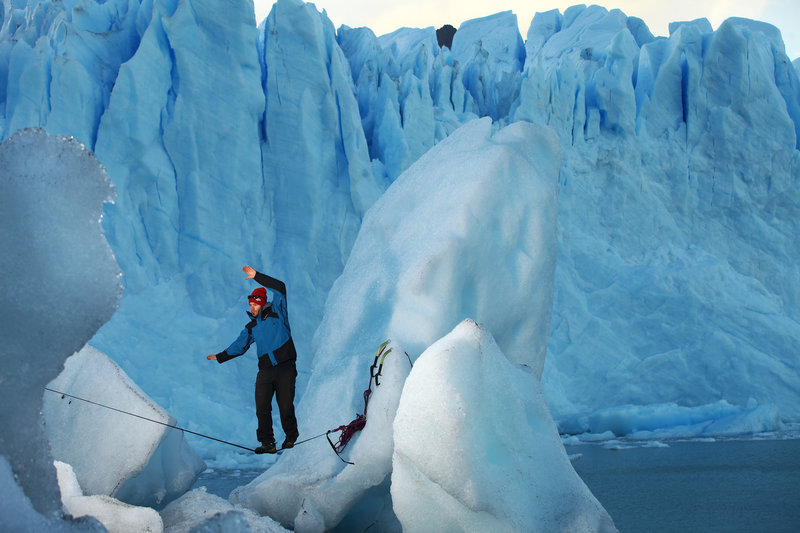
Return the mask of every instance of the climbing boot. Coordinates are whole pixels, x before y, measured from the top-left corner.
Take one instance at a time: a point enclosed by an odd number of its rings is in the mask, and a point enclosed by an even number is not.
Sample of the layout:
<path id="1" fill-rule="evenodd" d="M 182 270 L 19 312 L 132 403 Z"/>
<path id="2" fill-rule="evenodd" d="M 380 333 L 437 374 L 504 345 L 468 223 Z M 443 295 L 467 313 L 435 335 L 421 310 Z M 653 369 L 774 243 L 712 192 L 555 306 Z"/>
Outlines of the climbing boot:
<path id="1" fill-rule="evenodd" d="M 269 443 L 263 443 L 255 449 L 255 454 L 263 454 L 267 453 L 269 454 L 273 454 L 277 453 L 276 445 L 274 441 Z"/>

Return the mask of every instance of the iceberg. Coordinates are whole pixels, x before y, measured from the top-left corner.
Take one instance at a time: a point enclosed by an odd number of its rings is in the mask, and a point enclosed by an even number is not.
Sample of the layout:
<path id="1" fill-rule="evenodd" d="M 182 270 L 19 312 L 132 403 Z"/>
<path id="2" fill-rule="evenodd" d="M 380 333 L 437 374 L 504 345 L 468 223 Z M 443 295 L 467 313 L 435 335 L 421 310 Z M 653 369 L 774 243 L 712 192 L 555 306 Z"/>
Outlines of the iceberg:
<path id="1" fill-rule="evenodd" d="M 42 409 L 51 452 L 56 460 L 67 464 L 81 487 L 82 495 L 106 495 L 129 504 L 159 508 L 189 489 L 207 465 L 186 442 L 181 431 L 174 429 L 177 421 L 145 395 L 116 364 L 90 345 L 65 360 L 64 369 L 48 386 Z"/>
<path id="2" fill-rule="evenodd" d="M 391 423 L 409 367 L 401 352 L 411 361 L 460 322 L 472 315 L 494 333 L 510 361 L 527 366 L 537 379 L 542 369 L 548 331 L 555 253 L 556 186 L 560 152 L 551 129 L 520 122 L 495 131 L 488 117 L 468 123 L 413 164 L 368 212 L 342 276 L 335 283 L 328 298 L 325 317 L 314 339 L 316 358 L 308 388 L 297 408 L 302 440 L 346 422 L 363 408 L 361 394 L 369 362 L 365 347 L 375 347 L 386 337 L 394 342 L 387 382 L 377 390 L 389 398 L 381 409 L 370 405 L 367 426 L 344 453 L 351 466 L 340 461 L 323 440 L 298 446 L 250 484 L 233 492 L 231 500 L 279 520 L 285 526 L 308 530 L 322 530 L 379 517 L 384 528 L 397 523 L 393 515 L 375 517 L 375 507 L 358 508 L 363 499 L 386 500 L 392 458 Z M 515 256 L 510 268 L 498 270 L 496 257 Z M 375 411 L 382 413 L 380 426 L 370 422 Z M 492 208 L 500 203 L 507 208 Z"/>
<path id="3" fill-rule="evenodd" d="M 55 461 L 62 502 L 71 515 L 76 518 L 90 516 L 97 519 L 108 531 L 117 532 L 128 532 L 142 531 L 150 533 L 159 533 L 163 531 L 163 522 L 158 512 L 151 508 L 128 505 L 113 498 L 103 495 L 84 495 L 76 475 L 70 465 L 59 461 Z"/>
<path id="4" fill-rule="evenodd" d="M 54 386 L 117 402 L 117 406 L 148 406 L 148 414 L 169 421 L 169 416 L 146 399 L 112 361 L 85 344 L 116 309 L 122 292 L 119 270 L 101 228 L 101 205 L 113 200 L 115 192 L 101 164 L 76 140 L 53 136 L 40 129 L 26 129 L 0 144 L 0 164 L 3 194 L 0 237 L 4 250 L 14 251 L 3 256 L 3 272 L 15 282 L 4 286 L 2 318 L 5 362 L 0 387 L 7 400 L 0 411 L 4 430 L 0 435 L 0 490 L 4 504 L 0 509 L 0 524 L 13 530 L 94 531 L 103 530 L 94 518 L 70 519 L 90 514 L 115 531 L 161 531 L 161 519 L 154 509 L 124 503 L 108 495 L 123 495 L 130 501 L 153 504 L 187 490 L 204 464 L 177 432 L 168 432 L 150 422 L 138 425 L 126 420 L 103 421 L 103 415 L 72 404 L 72 399 L 44 390 Z M 53 460 L 53 454 L 76 463 L 80 477 L 69 464 Z M 86 496 L 77 478 L 81 477 L 91 493 Z"/>
<path id="5" fill-rule="evenodd" d="M 232 532 L 243 531 L 247 532 L 254 531 L 265 533 L 283 533 L 289 531 L 269 517 L 261 516 L 249 509 L 234 506 L 227 500 L 207 492 L 204 486 L 185 494 L 165 507 L 160 513 L 165 530 L 176 533 L 188 533 L 192 531 L 219 531 Z"/>
<path id="6" fill-rule="evenodd" d="M 395 442 L 391 483 L 392 503 L 404 532 L 457 530 L 470 531 L 616 531 L 612 520 L 573 469 L 548 410 L 536 374 L 528 368 L 511 364 L 505 357 L 490 334 L 473 321 L 465 320 L 447 335 L 429 347 L 418 359 L 405 385 L 394 423 Z"/>
<path id="7" fill-rule="evenodd" d="M 4 253 L 1 259 L 5 282 L 0 301 L 0 326 L 2 330 L 4 363 L 0 381 L 5 400 L 0 408 L 0 452 L 8 462 L 18 482 L 38 513 L 50 517 L 60 514 L 61 504 L 56 477 L 41 415 L 44 387 L 58 374 L 64 359 L 84 346 L 117 307 L 121 295 L 120 272 L 100 226 L 102 204 L 113 199 L 114 189 L 103 168 L 81 144 L 73 140 L 52 136 L 41 130 L 27 129 L 0 143 L 0 161 L 2 192 L 0 196 L 0 240 Z"/>

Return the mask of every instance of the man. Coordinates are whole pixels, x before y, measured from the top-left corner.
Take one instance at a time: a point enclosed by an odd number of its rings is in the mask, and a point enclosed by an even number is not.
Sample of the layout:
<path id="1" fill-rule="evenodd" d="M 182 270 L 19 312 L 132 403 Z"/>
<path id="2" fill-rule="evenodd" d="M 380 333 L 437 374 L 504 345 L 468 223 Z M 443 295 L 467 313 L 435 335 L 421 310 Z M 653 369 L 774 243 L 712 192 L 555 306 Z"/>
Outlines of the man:
<path id="1" fill-rule="evenodd" d="M 253 279 L 262 286 L 255 289 L 248 297 L 250 310 L 248 314 L 252 319 L 244 328 L 237 339 L 225 350 L 217 354 L 207 356 L 207 360 L 216 360 L 221 363 L 244 354 L 254 341 L 257 347 L 258 371 L 255 387 L 256 412 L 258 421 L 257 437 L 261 445 L 254 451 L 259 454 L 277 452 L 272 425 L 272 396 L 277 399 L 282 427 L 286 436 L 281 449 L 292 448 L 298 437 L 297 423 L 293 404 L 295 391 L 296 369 L 296 353 L 288 319 L 286 285 L 281 281 L 256 271 L 251 266 L 244 266 L 242 270 L 247 274 L 246 279 Z M 267 302 L 267 292 L 264 286 L 274 292 L 272 302 Z"/>

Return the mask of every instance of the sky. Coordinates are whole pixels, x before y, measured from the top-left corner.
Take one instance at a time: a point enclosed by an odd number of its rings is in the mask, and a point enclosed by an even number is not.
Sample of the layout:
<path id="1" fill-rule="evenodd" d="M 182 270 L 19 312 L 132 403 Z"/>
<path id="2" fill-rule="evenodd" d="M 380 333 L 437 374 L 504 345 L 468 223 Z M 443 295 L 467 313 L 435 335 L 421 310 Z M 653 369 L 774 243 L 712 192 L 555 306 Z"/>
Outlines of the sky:
<path id="1" fill-rule="evenodd" d="M 379 2 L 372 0 L 319 0 L 313 3 L 319 11 L 325 10 L 336 28 L 342 25 L 353 27 L 367 26 L 380 36 L 402 27 L 422 28 L 432 26 L 438 28 L 448 23 L 457 28 L 465 21 L 490 15 L 511 9 L 517 16 L 523 40 L 535 13 L 558 9 L 563 13 L 565 9 L 580 2 L 574 1 L 496 0 L 489 5 L 485 0 L 398 0 Z M 743 17 L 771 23 L 781 30 L 789 58 L 793 60 L 800 57 L 800 3 L 796 0 L 614 0 L 613 3 L 598 3 L 608 9 L 620 8 L 626 15 L 642 18 L 655 36 L 669 36 L 668 26 L 670 22 L 691 20 L 706 17 L 715 30 L 727 17 Z M 254 0 L 258 24 L 268 15 L 274 0 Z"/>

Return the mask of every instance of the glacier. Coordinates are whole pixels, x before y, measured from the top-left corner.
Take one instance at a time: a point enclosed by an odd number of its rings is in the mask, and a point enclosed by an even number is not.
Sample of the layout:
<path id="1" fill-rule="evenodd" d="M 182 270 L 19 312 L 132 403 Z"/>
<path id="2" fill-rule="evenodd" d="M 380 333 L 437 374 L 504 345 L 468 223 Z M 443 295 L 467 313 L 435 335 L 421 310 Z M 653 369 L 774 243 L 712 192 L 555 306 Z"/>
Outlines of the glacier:
<path id="1" fill-rule="evenodd" d="M 757 21 L 731 18 L 714 30 L 705 19 L 672 24 L 669 37 L 655 37 L 639 18 L 594 5 L 537 13 L 523 41 L 514 14 L 507 11 L 462 24 L 450 49 L 437 47 L 434 28 L 404 29 L 379 37 L 366 28 L 334 28 L 327 15 L 298 0 L 279 0 L 258 27 L 249 1 L 223 6 L 204 0 L 3 1 L 0 13 L 0 141 L 30 126 L 74 138 L 93 151 L 117 189 L 115 203 L 103 206 L 102 229 L 122 273 L 125 292 L 117 309 L 78 329 L 100 328 L 90 344 L 110 356 L 145 393 L 190 429 L 245 443 L 254 441 L 251 371 L 244 365 L 209 373 L 201 361 L 244 320 L 246 286 L 238 274 L 242 264 L 252 264 L 288 282 L 299 355 L 299 411 L 311 413 L 330 398 L 322 389 L 347 390 L 334 408 L 333 427 L 352 415 L 363 376 L 352 354 L 346 378 L 329 383 L 315 373 L 325 358 L 324 328 L 335 328 L 331 297 L 372 208 L 413 163 L 479 117 L 489 117 L 498 129 L 521 121 L 550 127 L 559 147 L 557 249 L 546 357 L 536 358 L 544 396 L 560 431 L 572 434 L 653 437 L 722 435 L 774 429 L 800 418 L 798 352 L 797 182 L 800 174 L 800 88 L 797 64 L 787 57 L 777 28 Z M 211 466 L 272 464 L 190 436 L 188 440 Z M 438 332 L 403 346 L 413 360 L 464 317 L 454 315 L 419 323 Z M 405 292 L 382 295 L 387 309 L 418 309 L 424 303 Z M 446 266 L 437 291 L 475 266 L 469 259 Z M 58 507 L 50 485 L 33 496 L 36 509 Z M 491 317 L 490 332 L 506 352 L 503 317 Z M 510 256 L 494 257 L 494 274 L 514 271 Z M 383 338 L 360 339 L 358 353 L 369 352 Z M 487 194 L 481 206 L 489 211 L 500 199 Z M 426 178 L 433 181 L 449 176 L 445 168 Z M 26 409 L 32 417 L 41 399 L 33 398 Z M 457 296 L 469 300 L 472 286 Z M 46 262 L 61 255 L 49 249 Z M 40 466 L 52 481 L 53 468 Z M 390 213 L 396 225 L 404 213 Z"/>

